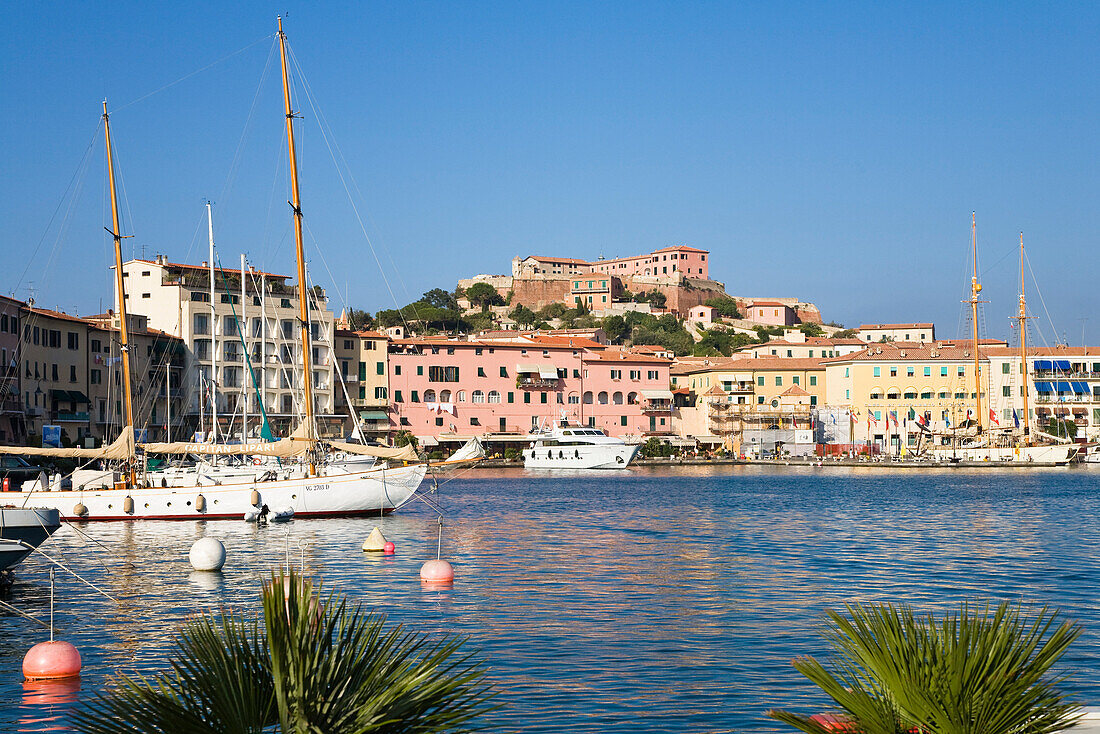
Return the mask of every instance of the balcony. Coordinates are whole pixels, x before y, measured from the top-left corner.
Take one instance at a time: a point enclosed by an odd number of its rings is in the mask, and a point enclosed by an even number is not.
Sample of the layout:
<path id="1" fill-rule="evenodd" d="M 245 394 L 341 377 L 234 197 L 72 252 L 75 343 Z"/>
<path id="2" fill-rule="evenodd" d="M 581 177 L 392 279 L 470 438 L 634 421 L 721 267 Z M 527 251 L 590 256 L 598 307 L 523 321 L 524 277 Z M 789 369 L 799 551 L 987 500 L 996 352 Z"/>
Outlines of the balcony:
<path id="1" fill-rule="evenodd" d="M 557 386 L 557 378 L 526 377 L 517 378 L 517 388 L 527 390 L 540 390 L 555 389 Z"/>
<path id="2" fill-rule="evenodd" d="M 662 401 L 660 402 L 648 402 L 643 404 L 641 410 L 644 415 L 664 415 L 671 414 L 673 407 L 670 401 L 668 402 Z"/>
<path id="3" fill-rule="evenodd" d="M 54 419 L 57 422 L 89 422 L 89 412 L 72 412 L 70 413 L 58 413 Z"/>

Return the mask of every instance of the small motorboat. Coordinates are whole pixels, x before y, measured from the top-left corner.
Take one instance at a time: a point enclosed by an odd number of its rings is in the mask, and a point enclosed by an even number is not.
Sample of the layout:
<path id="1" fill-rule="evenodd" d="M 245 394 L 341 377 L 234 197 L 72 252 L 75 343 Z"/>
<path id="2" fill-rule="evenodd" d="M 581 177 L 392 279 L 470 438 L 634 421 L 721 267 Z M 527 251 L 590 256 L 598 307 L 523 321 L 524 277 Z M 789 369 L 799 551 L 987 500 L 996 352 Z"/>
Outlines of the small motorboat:
<path id="1" fill-rule="evenodd" d="M 21 508 L 9 506 L 0 508 L 0 571 L 8 570 L 20 562 L 59 529 L 61 523 L 59 511 L 55 509 L 37 508 Z"/>

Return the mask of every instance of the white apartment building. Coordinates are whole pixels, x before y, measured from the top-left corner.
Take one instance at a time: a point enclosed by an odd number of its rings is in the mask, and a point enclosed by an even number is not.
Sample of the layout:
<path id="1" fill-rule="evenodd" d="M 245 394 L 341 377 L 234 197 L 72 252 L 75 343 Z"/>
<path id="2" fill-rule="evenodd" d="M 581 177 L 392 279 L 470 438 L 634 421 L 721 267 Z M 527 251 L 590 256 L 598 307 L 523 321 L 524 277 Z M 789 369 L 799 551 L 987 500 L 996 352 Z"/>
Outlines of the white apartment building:
<path id="1" fill-rule="evenodd" d="M 261 421 L 257 391 L 262 395 L 262 406 L 275 434 L 284 435 L 304 412 L 302 386 L 303 375 L 296 285 L 287 283 L 289 277 L 249 269 L 245 272 L 243 294 L 240 269 L 216 269 L 212 303 L 208 263 L 192 265 L 169 262 L 160 254 L 153 260 L 134 259 L 123 264 L 128 311 L 147 316 L 149 326 L 182 338 L 189 352 L 184 382 L 188 419 L 198 430 L 209 431 L 212 411 L 212 394 L 216 394 L 219 433 L 239 435 L 247 411 L 249 435 L 257 435 Z M 323 289 L 314 286 L 311 295 L 311 331 L 312 379 L 315 408 L 322 430 L 339 425 L 341 419 L 334 415 L 332 343 L 334 320 Z"/>
<path id="2" fill-rule="evenodd" d="M 897 323 L 863 324 L 857 328 L 858 337 L 861 341 L 873 343 L 887 341 L 910 342 L 931 342 L 936 340 L 934 324 L 929 322 L 923 323 Z"/>
<path id="3" fill-rule="evenodd" d="M 1023 385 L 1028 384 L 1028 414 L 1031 426 L 1045 430 L 1052 418 L 1073 422 L 1077 427 L 1077 437 L 1095 441 L 1100 439 L 1100 347 L 1071 347 L 1060 345 L 1053 347 L 1028 349 L 1026 381 L 1021 369 L 1019 351 L 1015 348 L 995 348 L 983 351 L 990 360 L 989 391 L 991 408 L 996 419 L 994 426 L 1011 427 L 1018 421 L 1023 423 Z"/>

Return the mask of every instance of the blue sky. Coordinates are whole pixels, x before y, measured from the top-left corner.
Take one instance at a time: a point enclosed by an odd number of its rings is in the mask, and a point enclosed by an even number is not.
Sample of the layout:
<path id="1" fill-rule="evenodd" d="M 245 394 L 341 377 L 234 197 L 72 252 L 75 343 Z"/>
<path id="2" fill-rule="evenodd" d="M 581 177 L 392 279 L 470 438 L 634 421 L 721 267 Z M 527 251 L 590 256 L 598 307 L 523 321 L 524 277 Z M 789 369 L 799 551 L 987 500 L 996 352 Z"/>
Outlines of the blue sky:
<path id="1" fill-rule="evenodd" d="M 3 290 L 24 298 L 32 286 L 40 304 L 87 313 L 110 300 L 100 107 L 108 97 L 125 191 L 126 248 L 197 262 L 205 258 L 204 199 L 214 199 L 216 233 L 223 264 L 236 264 L 240 254 L 274 272 L 293 272 L 277 58 L 267 67 L 276 14 L 284 11 L 292 51 L 359 189 L 354 198 L 383 267 L 371 255 L 311 108 L 298 86 L 303 197 L 312 277 L 359 308 L 383 309 L 470 274 L 506 272 L 513 255 L 621 256 L 681 242 L 712 251 L 712 275 L 737 296 L 800 296 L 839 322 L 935 320 L 943 337 L 956 335 L 967 284 L 970 211 L 977 211 L 989 336 L 1006 336 L 1016 297 L 1015 243 L 1022 229 L 1054 331 L 1036 297 L 1043 339 L 1100 342 L 1100 314 L 1093 316 L 1100 228 L 1098 147 L 1100 6 L 1084 4 L 716 3 L 186 3 L 13 5 L 2 50 L 5 148 Z M 65 196 L 77 170 L 80 192 Z M 146 95 L 213 63 L 172 87 Z"/>

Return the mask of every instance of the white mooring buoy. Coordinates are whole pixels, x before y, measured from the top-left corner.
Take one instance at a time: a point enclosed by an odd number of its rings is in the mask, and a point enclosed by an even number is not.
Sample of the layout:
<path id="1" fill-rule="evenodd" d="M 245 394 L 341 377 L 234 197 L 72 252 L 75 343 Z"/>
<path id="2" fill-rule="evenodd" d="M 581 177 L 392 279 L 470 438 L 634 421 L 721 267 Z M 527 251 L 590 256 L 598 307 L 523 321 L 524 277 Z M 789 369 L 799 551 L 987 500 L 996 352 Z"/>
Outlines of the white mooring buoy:
<path id="1" fill-rule="evenodd" d="M 367 538 L 362 547 L 362 551 L 373 552 L 384 552 L 387 541 L 380 528 L 375 527 Z"/>
<path id="2" fill-rule="evenodd" d="M 226 548 L 219 540 L 209 537 L 203 537 L 196 541 L 192 546 L 189 553 L 189 559 L 193 568 L 198 571 L 218 571 L 222 569 L 226 559 Z"/>

